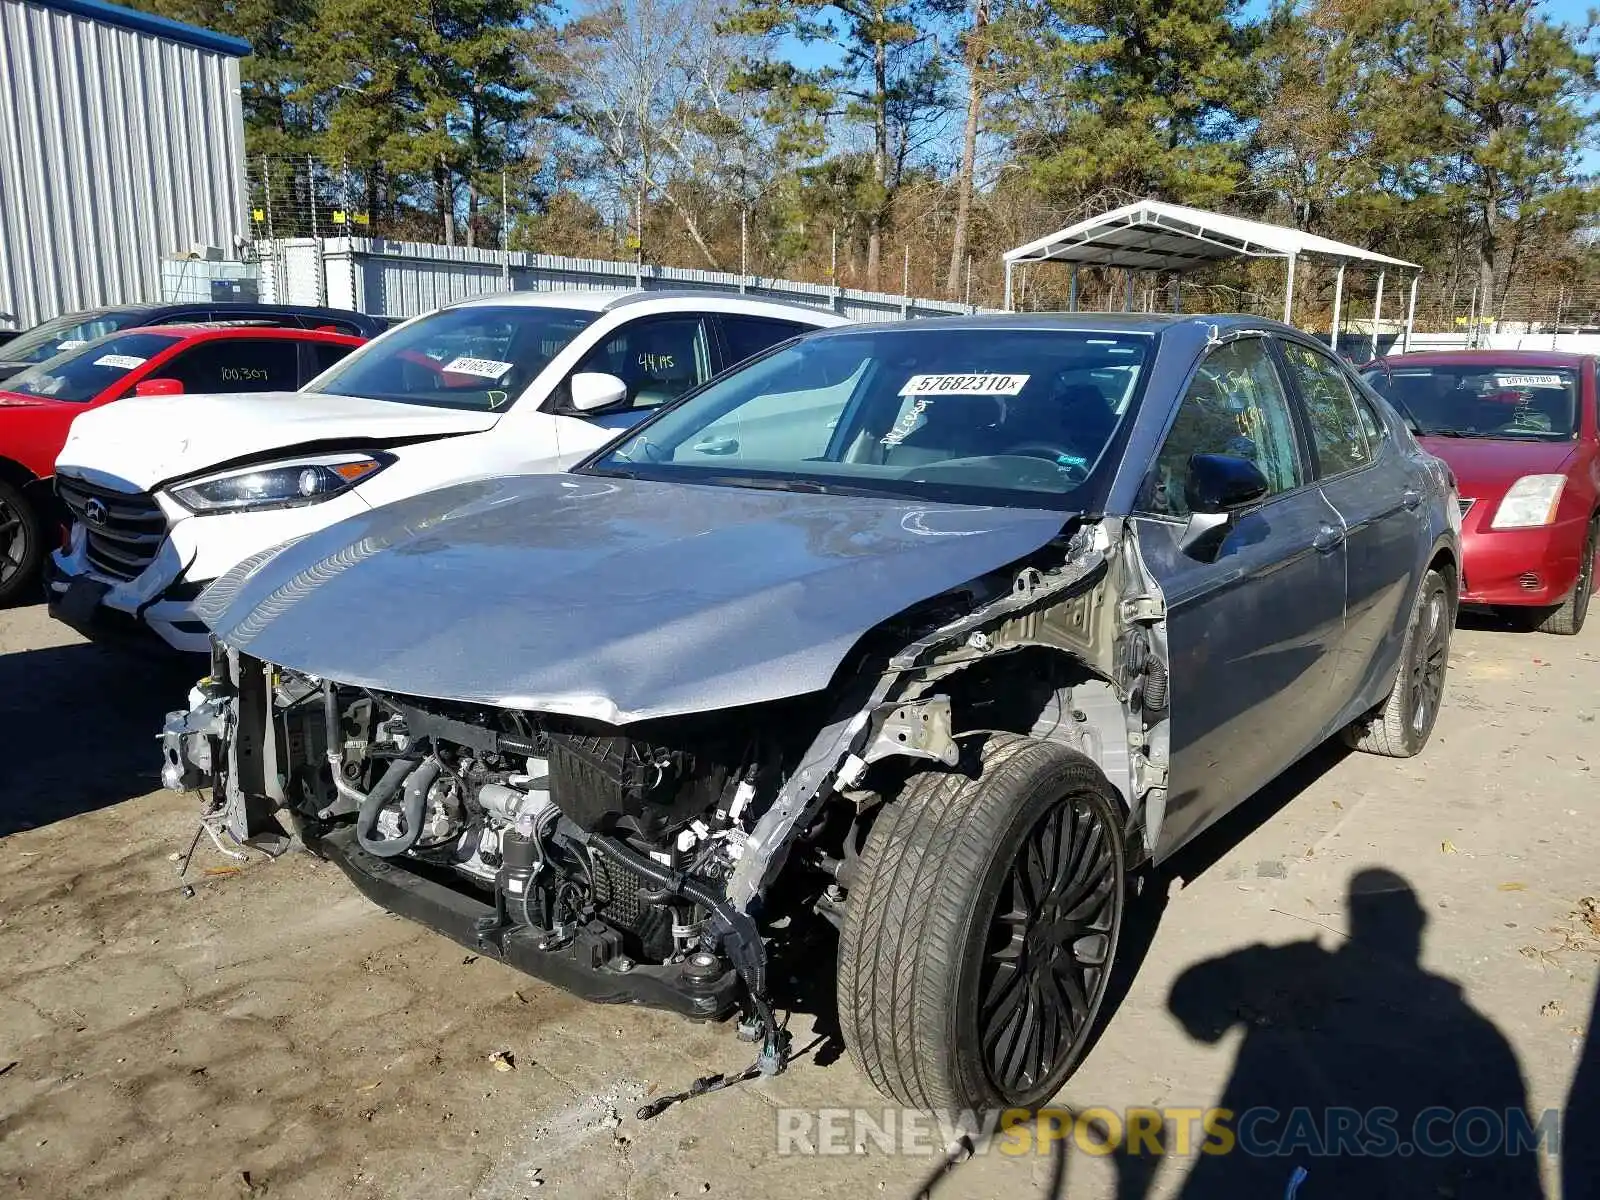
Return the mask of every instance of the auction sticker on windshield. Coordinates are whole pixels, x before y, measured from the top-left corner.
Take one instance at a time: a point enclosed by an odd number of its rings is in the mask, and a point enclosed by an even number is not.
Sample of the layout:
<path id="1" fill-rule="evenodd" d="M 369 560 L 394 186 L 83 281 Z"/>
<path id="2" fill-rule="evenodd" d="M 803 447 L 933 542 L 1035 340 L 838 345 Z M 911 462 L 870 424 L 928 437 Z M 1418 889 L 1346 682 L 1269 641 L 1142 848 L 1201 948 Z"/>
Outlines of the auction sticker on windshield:
<path id="1" fill-rule="evenodd" d="M 1555 374 L 1507 374 L 1494 376 L 1495 385 L 1504 388 L 1551 388 L 1560 389 L 1566 386 L 1562 376 Z"/>
<path id="2" fill-rule="evenodd" d="M 514 364 L 508 362 L 465 356 L 459 356 L 443 366 L 442 370 L 447 373 L 464 374 L 495 380 L 499 379 L 509 372 Z"/>
<path id="3" fill-rule="evenodd" d="M 966 395 L 1018 395 L 1031 375 L 983 373 L 977 374 L 912 375 L 897 393 L 902 396 Z"/>
<path id="4" fill-rule="evenodd" d="M 107 354 L 95 359 L 93 365 L 110 367 L 131 370 L 143 365 L 147 360 L 141 357 L 117 354 Z"/>

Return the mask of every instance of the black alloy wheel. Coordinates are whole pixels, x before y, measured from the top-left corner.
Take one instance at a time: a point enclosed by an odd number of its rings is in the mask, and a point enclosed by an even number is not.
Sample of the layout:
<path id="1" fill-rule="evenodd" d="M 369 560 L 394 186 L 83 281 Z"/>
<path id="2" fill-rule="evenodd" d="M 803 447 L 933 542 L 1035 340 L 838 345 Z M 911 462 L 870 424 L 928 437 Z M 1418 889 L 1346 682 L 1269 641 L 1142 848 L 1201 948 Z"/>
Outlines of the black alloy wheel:
<path id="1" fill-rule="evenodd" d="M 1103 997 L 1123 908 L 1120 865 L 1111 848 L 1111 834 L 1087 799 L 1068 797 L 1045 813 L 1026 836 L 1003 883 L 990 928 L 980 979 L 979 1030 L 985 1068 L 996 1091 L 1009 1098 L 1034 1098 L 1063 1064 L 1075 1061 Z"/>

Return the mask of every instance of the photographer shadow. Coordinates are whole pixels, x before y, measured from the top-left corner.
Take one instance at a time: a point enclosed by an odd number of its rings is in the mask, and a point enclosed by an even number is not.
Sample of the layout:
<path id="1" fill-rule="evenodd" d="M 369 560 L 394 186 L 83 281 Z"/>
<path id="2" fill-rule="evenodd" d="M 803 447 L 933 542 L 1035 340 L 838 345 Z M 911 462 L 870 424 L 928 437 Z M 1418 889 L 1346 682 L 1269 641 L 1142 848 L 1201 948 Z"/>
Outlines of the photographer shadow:
<path id="1" fill-rule="evenodd" d="M 1214 1107 L 1231 1111 L 1230 1133 L 1190 1161 L 1178 1195 L 1188 1200 L 1294 1195 L 1291 1183 L 1298 1167 L 1306 1171 L 1300 1194 L 1381 1200 L 1388 1197 L 1538 1197 L 1543 1194 L 1532 1134 L 1539 1115 L 1525 1114 L 1527 1091 L 1514 1051 L 1495 1025 L 1471 1005 L 1456 982 L 1428 972 L 1420 963 L 1426 914 L 1410 884 L 1394 871 L 1375 867 L 1355 873 L 1348 886 L 1349 937 L 1332 951 L 1311 940 L 1279 945 L 1252 945 L 1191 966 L 1173 983 L 1168 1009 L 1194 1040 L 1213 1045 L 1236 1027 L 1243 1033 L 1233 1071 Z M 1117 1200 L 1140 1200 L 1150 1194 L 1162 1157 L 1130 1154 L 1125 1147 L 1117 1152 Z"/>

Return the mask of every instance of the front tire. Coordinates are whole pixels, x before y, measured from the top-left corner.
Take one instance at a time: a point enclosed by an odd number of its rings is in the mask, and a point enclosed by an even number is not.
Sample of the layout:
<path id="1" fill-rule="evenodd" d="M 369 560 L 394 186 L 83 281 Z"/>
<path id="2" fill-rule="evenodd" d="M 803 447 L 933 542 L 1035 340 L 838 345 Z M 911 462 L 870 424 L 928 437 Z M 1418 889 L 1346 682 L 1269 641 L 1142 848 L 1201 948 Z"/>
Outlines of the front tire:
<path id="1" fill-rule="evenodd" d="M 1450 638 L 1455 619 L 1454 593 L 1444 575 L 1436 569 L 1426 571 L 1404 636 L 1395 684 L 1382 705 L 1344 730 L 1344 741 L 1354 749 L 1380 756 L 1400 758 L 1416 756 L 1427 743 L 1441 706 L 1448 663 Z"/>
<path id="2" fill-rule="evenodd" d="M 862 850 L 842 932 L 837 980 L 841 1027 L 851 1058 L 878 1089 L 898 1102 L 926 1109 L 1038 1106 L 1055 1094 L 1078 1063 L 1092 1035 L 1110 974 L 1124 915 L 1126 882 L 1121 801 L 1100 770 L 1086 757 L 1064 746 L 1011 734 L 990 734 L 970 773 L 934 771 L 916 773 L 879 816 Z"/>
<path id="3" fill-rule="evenodd" d="M 1600 520 L 1591 522 L 1587 534 L 1578 576 L 1573 592 L 1564 603 L 1543 617 L 1537 626 L 1543 632 L 1567 636 L 1576 635 L 1583 627 L 1593 591 L 1597 544 L 1597 535 L 1600 531 Z"/>
<path id="4" fill-rule="evenodd" d="M 37 581 L 43 560 L 44 542 L 43 529 L 39 514 L 20 488 L 0 479 L 0 606 L 8 604 L 30 591 Z"/>

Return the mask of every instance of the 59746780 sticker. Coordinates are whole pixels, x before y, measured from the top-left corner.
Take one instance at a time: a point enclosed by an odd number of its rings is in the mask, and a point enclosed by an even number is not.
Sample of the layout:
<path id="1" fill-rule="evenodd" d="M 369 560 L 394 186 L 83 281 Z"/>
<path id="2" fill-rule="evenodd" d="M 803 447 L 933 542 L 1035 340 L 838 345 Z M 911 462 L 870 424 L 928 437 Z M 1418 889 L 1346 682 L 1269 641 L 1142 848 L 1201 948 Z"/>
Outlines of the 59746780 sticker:
<path id="1" fill-rule="evenodd" d="M 469 375 L 492 380 L 499 380 L 509 372 L 514 364 L 506 362 L 469 356 L 459 356 L 442 366 L 442 372 Z"/>
<path id="2" fill-rule="evenodd" d="M 1507 373 L 1494 375 L 1495 386 L 1503 388 L 1559 389 L 1566 386 L 1565 381 L 1561 375 L 1552 373 Z"/>
<path id="3" fill-rule="evenodd" d="M 972 373 L 968 374 L 912 375 L 897 393 L 902 396 L 1000 395 L 1011 396 L 1018 395 L 1031 376 L 1027 374 Z"/>

